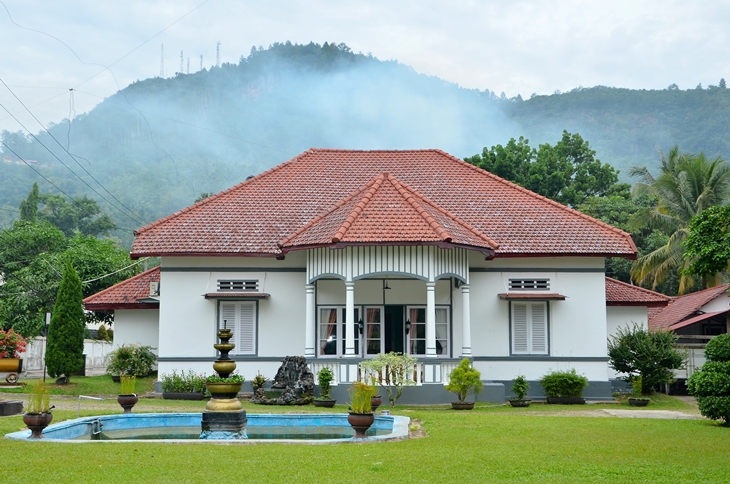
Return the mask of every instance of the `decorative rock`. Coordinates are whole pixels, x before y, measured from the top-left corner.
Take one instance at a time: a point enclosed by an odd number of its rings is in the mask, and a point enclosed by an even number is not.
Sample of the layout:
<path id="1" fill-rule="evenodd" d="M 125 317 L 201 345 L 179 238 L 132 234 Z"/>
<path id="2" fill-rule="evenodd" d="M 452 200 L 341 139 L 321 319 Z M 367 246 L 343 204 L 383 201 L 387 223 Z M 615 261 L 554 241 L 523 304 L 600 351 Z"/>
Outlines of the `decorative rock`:
<path id="1" fill-rule="evenodd" d="M 305 405 L 312 402 L 314 395 L 314 376 L 307 366 L 305 357 L 297 357 L 287 356 L 283 361 L 281 366 L 277 372 L 270 392 L 266 392 L 261 388 L 257 389 L 251 399 L 251 403 L 267 405 Z"/>

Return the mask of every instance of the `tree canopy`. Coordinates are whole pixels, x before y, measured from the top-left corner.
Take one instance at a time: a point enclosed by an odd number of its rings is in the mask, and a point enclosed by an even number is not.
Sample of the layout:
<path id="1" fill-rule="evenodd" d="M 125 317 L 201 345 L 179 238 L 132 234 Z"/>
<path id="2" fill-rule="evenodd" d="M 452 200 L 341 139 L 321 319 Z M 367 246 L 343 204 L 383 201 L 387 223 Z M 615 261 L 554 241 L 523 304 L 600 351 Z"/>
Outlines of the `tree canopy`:
<path id="1" fill-rule="evenodd" d="M 689 229 L 689 233 L 684 244 L 684 259 L 690 263 L 686 270 L 688 274 L 696 275 L 707 278 L 714 278 L 719 274 L 727 273 L 730 260 L 730 204 L 721 207 L 717 206 L 707 208 L 692 219 Z"/>
<path id="2" fill-rule="evenodd" d="M 48 333 L 45 359 L 48 371 L 51 377 L 65 376 L 67 384 L 70 380 L 71 374 L 79 370 L 84 363 L 83 357 L 85 324 L 86 320 L 82 304 L 83 295 L 81 281 L 72 264 L 68 261 L 64 269 L 63 278 L 59 287 L 53 310 Z"/>

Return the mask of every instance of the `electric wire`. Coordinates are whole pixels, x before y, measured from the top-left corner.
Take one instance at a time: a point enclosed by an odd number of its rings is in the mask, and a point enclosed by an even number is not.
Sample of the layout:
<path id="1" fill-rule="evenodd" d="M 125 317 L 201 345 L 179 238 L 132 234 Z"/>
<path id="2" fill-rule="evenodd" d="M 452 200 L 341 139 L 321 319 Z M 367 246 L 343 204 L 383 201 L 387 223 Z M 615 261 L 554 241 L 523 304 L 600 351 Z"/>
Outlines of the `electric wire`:
<path id="1" fill-rule="evenodd" d="M 74 199 L 46 177 L 42 173 L 37 170 L 29 163 L 3 141 L 0 140 L 0 143 L 7 149 L 28 166 L 42 178 L 64 195 L 70 200 Z"/>

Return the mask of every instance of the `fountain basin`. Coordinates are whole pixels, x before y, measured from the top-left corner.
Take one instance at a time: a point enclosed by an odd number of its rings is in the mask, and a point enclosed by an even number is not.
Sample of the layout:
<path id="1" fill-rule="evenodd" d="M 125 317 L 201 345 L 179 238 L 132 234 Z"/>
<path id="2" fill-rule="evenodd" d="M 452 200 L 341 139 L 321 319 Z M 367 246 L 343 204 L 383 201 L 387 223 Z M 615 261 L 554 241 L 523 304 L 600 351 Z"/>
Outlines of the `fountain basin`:
<path id="1" fill-rule="evenodd" d="M 397 416 L 378 416 L 365 439 L 353 439 L 354 432 L 347 422 L 347 414 L 248 414 L 247 439 L 233 440 L 200 440 L 202 413 L 156 413 L 152 414 L 119 414 L 79 418 L 51 425 L 43 431 L 44 439 L 33 439 L 34 441 L 79 443 L 96 442 L 153 442 L 208 443 L 334 443 L 398 440 L 408 438 L 409 417 Z M 7 434 L 6 439 L 28 440 L 31 431 L 25 430 Z"/>

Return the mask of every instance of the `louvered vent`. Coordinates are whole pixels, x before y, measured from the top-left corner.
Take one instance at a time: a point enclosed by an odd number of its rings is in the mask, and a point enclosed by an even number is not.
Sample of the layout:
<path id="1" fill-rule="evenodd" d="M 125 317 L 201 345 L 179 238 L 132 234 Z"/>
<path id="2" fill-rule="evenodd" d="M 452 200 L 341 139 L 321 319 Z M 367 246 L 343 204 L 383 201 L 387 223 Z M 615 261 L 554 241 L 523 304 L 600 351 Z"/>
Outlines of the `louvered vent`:
<path id="1" fill-rule="evenodd" d="M 258 280 L 218 280 L 217 283 L 219 292 L 235 291 L 244 292 L 246 291 L 255 292 L 258 290 Z"/>
<path id="2" fill-rule="evenodd" d="M 546 278 L 547 279 L 509 279 L 509 290 L 550 290 L 550 280 Z"/>

